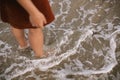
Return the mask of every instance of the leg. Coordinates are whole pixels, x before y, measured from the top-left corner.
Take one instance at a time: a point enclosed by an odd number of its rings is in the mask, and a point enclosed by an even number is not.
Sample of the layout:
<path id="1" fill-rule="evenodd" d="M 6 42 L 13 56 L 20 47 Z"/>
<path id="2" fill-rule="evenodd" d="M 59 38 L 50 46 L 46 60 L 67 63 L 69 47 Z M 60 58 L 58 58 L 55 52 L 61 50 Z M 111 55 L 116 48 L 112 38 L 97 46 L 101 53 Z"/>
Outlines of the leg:
<path id="1" fill-rule="evenodd" d="M 19 29 L 12 27 L 11 30 L 12 28 L 12 32 L 18 42 L 21 48 L 22 47 L 26 47 L 27 45 L 26 38 L 25 40 L 24 30 L 23 29 Z"/>
<path id="2" fill-rule="evenodd" d="M 35 56 L 38 57 L 42 57 L 43 55 L 43 33 L 41 28 L 37 28 L 35 29 L 29 29 L 29 38 L 30 44 L 35 53 Z"/>

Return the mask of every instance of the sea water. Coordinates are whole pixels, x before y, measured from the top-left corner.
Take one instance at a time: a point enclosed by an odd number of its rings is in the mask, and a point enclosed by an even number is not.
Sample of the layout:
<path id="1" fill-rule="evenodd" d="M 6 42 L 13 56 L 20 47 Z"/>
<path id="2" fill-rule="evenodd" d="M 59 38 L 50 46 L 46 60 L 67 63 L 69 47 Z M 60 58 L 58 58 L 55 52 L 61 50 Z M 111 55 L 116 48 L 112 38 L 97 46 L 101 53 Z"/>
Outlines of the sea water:
<path id="1" fill-rule="evenodd" d="M 96 80 L 100 79 L 96 76 L 99 75 L 109 73 L 118 63 L 116 57 L 116 48 L 118 47 L 118 43 L 120 43 L 116 40 L 120 37 L 116 37 L 120 34 L 120 19 L 116 7 L 117 9 L 119 5 L 117 0 L 79 0 L 75 1 L 71 0 L 50 0 L 50 3 L 52 8 L 55 15 L 55 21 L 50 24 L 46 26 L 43 32 L 44 32 L 45 38 L 45 44 L 44 46 L 45 50 L 49 52 L 50 54 L 51 55 L 46 58 L 40 59 L 31 59 L 32 56 L 33 58 L 34 52 L 30 50 L 31 51 L 24 53 L 23 51 L 23 55 L 27 53 L 27 55 L 28 56 L 20 55 L 18 50 L 17 49 L 17 45 L 13 38 L 13 37 L 8 26 L 0 29 L 0 56 L 1 60 L 0 65 L 1 72 L 0 74 L 1 80 L 34 80 Z M 7 25 L 3 25 L 4 24 L 0 22 L 1 26 L 5 26 Z M 30 58 L 28 55 L 32 54 Z M 27 30 L 26 33 L 27 35 Z"/>

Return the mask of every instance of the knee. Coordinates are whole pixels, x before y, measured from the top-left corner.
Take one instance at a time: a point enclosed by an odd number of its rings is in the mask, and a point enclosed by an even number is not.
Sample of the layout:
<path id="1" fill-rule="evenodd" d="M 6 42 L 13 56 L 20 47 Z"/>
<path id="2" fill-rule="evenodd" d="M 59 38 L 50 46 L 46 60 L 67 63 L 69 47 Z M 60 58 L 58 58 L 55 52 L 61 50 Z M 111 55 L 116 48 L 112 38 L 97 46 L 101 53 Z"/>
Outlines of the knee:
<path id="1" fill-rule="evenodd" d="M 29 29 L 29 34 L 35 35 L 33 34 L 38 34 L 42 33 L 42 30 L 39 28 L 35 28 L 37 29 Z"/>

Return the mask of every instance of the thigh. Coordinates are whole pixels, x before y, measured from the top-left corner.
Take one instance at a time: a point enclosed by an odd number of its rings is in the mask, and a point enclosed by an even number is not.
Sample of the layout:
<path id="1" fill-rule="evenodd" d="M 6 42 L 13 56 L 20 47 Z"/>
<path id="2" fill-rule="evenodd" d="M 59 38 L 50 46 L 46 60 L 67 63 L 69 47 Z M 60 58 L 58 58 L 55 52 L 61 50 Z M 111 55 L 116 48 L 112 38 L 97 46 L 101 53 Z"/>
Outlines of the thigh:
<path id="1" fill-rule="evenodd" d="M 16 33 L 23 33 L 24 31 L 24 29 L 19 29 L 12 26 L 11 25 L 11 30 Z"/>

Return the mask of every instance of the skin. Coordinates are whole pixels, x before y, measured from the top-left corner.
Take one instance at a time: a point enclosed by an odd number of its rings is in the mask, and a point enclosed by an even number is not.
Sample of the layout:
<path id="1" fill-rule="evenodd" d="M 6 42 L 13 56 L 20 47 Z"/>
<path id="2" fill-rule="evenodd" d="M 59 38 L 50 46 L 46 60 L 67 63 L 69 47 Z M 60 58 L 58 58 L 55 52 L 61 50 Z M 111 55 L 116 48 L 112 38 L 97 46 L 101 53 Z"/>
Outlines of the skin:
<path id="1" fill-rule="evenodd" d="M 31 0 L 17 0 L 20 5 L 27 11 L 30 17 L 29 18 L 30 21 L 32 25 L 34 25 L 39 28 L 31 29 L 33 28 L 27 29 L 29 30 L 29 34 L 28 38 L 29 36 L 29 41 L 32 49 L 34 50 L 36 58 L 37 57 L 42 57 L 43 55 L 43 34 L 42 29 L 44 28 L 44 24 L 46 24 L 46 20 L 44 16 L 35 6 L 32 2 Z M 19 29 L 12 27 L 12 30 L 13 34 L 21 47 L 23 47 L 27 46 L 27 42 L 25 38 L 24 31 L 23 29 Z"/>
<path id="2" fill-rule="evenodd" d="M 43 28 L 43 26 L 46 22 L 46 20 L 44 16 L 34 5 L 31 0 L 18 0 L 18 3 L 28 12 L 30 16 L 30 20 L 32 23 L 32 24 L 37 26 L 38 27 Z"/>

